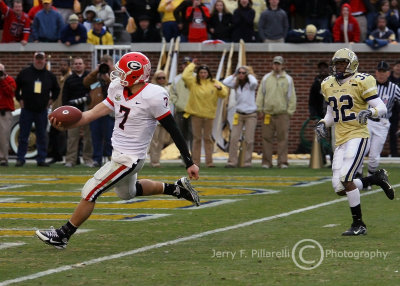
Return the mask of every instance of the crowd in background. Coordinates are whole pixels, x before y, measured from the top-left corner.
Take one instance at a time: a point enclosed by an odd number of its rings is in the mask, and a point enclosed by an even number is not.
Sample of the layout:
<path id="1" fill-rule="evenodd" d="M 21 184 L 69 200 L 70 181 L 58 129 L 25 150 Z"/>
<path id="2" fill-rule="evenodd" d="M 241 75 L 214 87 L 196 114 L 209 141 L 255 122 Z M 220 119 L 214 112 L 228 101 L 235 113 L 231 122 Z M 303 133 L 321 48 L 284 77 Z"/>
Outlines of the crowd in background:
<path id="1" fill-rule="evenodd" d="M 291 42 L 295 43 L 310 42 L 364 42 L 375 49 L 399 41 L 400 26 L 399 13 L 399 0 L 312 0 L 308 1 L 292 0 L 116 0 L 0 0 L 0 8 L 2 16 L 3 33 L 1 43 L 18 42 L 24 45 L 30 42 L 61 42 L 67 45 L 82 43 L 110 45 L 121 42 L 160 42 L 163 36 L 167 41 L 180 35 L 182 42 L 238 42 L 241 38 L 246 42 Z M 124 28 L 129 25 L 129 29 Z"/>

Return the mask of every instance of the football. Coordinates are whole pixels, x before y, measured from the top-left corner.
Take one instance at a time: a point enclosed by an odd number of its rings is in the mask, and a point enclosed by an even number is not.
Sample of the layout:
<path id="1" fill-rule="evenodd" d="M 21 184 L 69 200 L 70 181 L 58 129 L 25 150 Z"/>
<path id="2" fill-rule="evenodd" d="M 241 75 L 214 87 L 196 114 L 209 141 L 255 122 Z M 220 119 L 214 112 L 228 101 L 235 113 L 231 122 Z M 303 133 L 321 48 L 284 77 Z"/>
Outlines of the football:
<path id="1" fill-rule="evenodd" d="M 82 116 L 82 112 L 77 108 L 73 106 L 70 106 L 67 105 L 59 107 L 52 112 L 48 115 L 48 118 L 54 117 L 58 122 L 61 122 L 63 128 L 64 127 L 68 127 L 74 124 L 80 120 Z"/>

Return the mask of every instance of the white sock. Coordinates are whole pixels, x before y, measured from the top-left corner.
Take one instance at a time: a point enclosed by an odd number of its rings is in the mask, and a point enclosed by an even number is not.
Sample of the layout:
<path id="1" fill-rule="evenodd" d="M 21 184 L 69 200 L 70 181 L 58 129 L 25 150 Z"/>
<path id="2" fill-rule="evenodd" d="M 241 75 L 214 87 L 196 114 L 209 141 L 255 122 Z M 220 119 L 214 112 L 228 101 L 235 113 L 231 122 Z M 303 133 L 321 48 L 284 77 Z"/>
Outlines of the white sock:
<path id="1" fill-rule="evenodd" d="M 360 193 L 358 188 L 357 188 L 351 191 L 347 192 L 346 192 L 348 200 L 350 207 L 354 207 L 360 204 Z"/>

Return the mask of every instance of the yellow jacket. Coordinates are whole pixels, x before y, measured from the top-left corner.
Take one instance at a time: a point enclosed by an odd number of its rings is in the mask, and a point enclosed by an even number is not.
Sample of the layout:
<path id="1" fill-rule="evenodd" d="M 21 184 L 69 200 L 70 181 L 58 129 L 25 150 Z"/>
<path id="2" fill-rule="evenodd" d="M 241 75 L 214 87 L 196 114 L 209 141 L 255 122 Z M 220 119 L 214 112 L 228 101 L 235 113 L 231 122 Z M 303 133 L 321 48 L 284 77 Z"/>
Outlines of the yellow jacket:
<path id="1" fill-rule="evenodd" d="M 188 88 L 190 92 L 189 98 L 185 110 L 185 112 L 196 116 L 210 119 L 214 119 L 216 115 L 217 101 L 218 97 L 223 98 L 228 97 L 228 88 L 218 81 L 216 80 L 212 81 L 209 79 L 201 80 L 199 85 L 196 81 L 196 75 L 193 74 L 195 66 L 196 64 L 192 63 L 187 66 L 183 72 L 182 77 Z M 221 87 L 221 90 L 219 90 L 213 85 L 218 83 Z"/>
<path id="2" fill-rule="evenodd" d="M 173 13 L 176 8 L 177 7 L 184 1 L 182 0 L 171 0 L 168 5 L 167 2 L 167 0 L 161 0 L 161 1 L 158 7 L 158 11 L 159 13 L 163 13 L 162 20 L 162 22 L 175 21 L 177 21 L 176 20 Z"/>
<path id="3" fill-rule="evenodd" d="M 87 43 L 95 45 L 114 45 L 114 43 L 112 35 L 107 30 L 103 35 L 102 33 L 101 42 L 100 41 L 100 37 L 93 34 L 93 30 L 90 30 L 87 34 Z"/>

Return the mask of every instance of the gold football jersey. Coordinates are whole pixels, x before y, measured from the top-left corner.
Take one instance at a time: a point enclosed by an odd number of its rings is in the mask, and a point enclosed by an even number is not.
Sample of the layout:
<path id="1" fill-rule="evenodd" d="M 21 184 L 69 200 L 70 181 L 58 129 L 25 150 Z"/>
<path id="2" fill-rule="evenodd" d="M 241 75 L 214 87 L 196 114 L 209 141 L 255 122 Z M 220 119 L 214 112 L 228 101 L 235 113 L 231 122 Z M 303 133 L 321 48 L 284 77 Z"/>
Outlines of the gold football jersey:
<path id="1" fill-rule="evenodd" d="M 321 91 L 326 101 L 332 108 L 335 127 L 335 145 L 338 146 L 354 138 L 368 138 L 369 136 L 367 125 L 363 125 L 359 123 L 357 118 L 360 111 L 368 109 L 368 105 L 367 100 L 375 98 L 377 95 L 376 81 L 374 77 L 365 73 L 355 73 L 349 80 L 342 84 L 339 84 L 335 77 L 331 76 L 327 77 L 321 84 Z"/>

